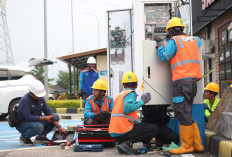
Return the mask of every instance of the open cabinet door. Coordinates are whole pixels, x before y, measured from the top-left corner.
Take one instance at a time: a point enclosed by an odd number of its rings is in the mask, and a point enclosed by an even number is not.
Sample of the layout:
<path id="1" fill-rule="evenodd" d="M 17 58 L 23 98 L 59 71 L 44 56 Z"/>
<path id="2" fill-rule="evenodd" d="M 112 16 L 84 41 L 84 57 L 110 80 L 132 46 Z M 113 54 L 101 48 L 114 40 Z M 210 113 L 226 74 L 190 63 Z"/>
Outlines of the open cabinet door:
<path id="1" fill-rule="evenodd" d="M 122 87 L 121 81 L 123 74 L 127 71 L 133 71 L 133 63 L 132 42 L 132 13 L 131 15 L 132 10 L 131 9 L 127 9 L 125 10 L 120 10 L 108 11 L 108 52 L 107 54 L 108 58 L 109 80 L 109 95 L 111 95 L 114 99 L 123 89 L 123 85 Z"/>
<path id="2" fill-rule="evenodd" d="M 143 68 L 144 74 L 144 93 L 149 92 L 151 93 L 151 101 L 150 101 L 145 105 L 168 105 L 172 103 L 172 88 L 173 90 L 171 76 L 170 63 L 168 62 L 161 62 L 158 56 L 158 53 L 156 47 L 157 46 L 155 41 L 144 40 L 143 43 Z"/>

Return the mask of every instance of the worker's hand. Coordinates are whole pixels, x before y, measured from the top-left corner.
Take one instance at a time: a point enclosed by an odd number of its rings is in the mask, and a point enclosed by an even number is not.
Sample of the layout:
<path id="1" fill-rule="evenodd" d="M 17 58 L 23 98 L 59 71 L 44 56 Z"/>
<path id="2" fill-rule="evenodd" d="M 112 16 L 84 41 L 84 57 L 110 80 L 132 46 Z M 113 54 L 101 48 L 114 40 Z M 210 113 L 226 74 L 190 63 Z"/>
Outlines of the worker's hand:
<path id="1" fill-rule="evenodd" d="M 154 40 L 158 42 L 157 43 L 158 47 L 163 46 L 164 46 L 163 41 L 163 39 L 157 36 L 154 36 Z"/>
<path id="2" fill-rule="evenodd" d="M 100 115 L 100 118 L 106 118 L 106 119 L 110 117 L 112 115 L 107 111 L 102 111 Z"/>
<path id="3" fill-rule="evenodd" d="M 101 115 L 101 113 L 94 113 L 94 118 L 99 118 Z"/>
<path id="4" fill-rule="evenodd" d="M 149 102 L 151 100 L 151 96 L 150 93 L 146 93 L 142 95 L 141 98 L 144 102 L 145 103 Z"/>
<path id="5" fill-rule="evenodd" d="M 50 116 L 40 116 L 40 120 L 43 121 L 47 121 L 49 123 L 53 123 L 53 121 Z"/>
<path id="6" fill-rule="evenodd" d="M 66 134 L 68 131 L 67 130 L 61 127 L 58 128 L 59 134 L 63 133 L 64 134 Z"/>

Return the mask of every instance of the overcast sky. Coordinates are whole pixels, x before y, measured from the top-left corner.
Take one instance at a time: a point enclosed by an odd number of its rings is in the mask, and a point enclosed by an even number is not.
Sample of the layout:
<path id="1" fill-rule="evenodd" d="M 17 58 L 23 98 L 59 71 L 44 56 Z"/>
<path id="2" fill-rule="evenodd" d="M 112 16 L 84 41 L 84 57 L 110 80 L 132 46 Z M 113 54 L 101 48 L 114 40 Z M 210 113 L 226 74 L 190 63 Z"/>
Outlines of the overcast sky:
<path id="1" fill-rule="evenodd" d="M 11 41 L 15 64 L 21 67 L 28 67 L 28 60 L 34 57 L 43 57 L 44 55 L 44 0 L 7 0 L 6 13 L 10 37 Z M 74 36 L 75 53 L 92 50 L 98 48 L 97 22 L 95 17 L 85 13 L 91 13 L 96 15 L 99 19 L 100 41 L 100 48 L 103 48 L 107 46 L 107 16 L 106 11 L 109 10 L 131 8 L 132 6 L 132 0 L 73 0 Z M 72 53 L 72 38 L 71 15 L 71 0 L 47 0 L 47 23 L 48 55 L 48 59 L 54 60 L 58 57 Z M 67 70 L 67 65 L 59 60 L 58 59 L 56 64 L 49 66 L 49 77 L 52 78 L 56 77 L 58 70 Z"/>

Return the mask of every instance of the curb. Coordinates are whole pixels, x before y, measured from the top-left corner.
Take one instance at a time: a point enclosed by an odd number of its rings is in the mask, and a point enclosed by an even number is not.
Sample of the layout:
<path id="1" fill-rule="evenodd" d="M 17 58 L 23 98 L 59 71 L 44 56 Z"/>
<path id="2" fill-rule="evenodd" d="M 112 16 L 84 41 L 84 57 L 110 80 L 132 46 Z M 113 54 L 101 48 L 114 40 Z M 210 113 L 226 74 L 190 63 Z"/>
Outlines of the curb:
<path id="1" fill-rule="evenodd" d="M 72 116 L 65 116 L 61 115 L 61 119 L 72 119 Z"/>
<path id="2" fill-rule="evenodd" d="M 206 141 L 206 150 L 207 150 L 213 155 L 217 157 L 231 157 L 232 155 L 232 140 L 227 138 L 225 138 L 211 131 L 207 130 L 205 131 Z"/>
<path id="3" fill-rule="evenodd" d="M 82 108 L 83 109 L 79 108 L 51 108 L 51 111 L 54 113 L 65 113 L 63 114 L 68 113 L 84 113 L 84 109 Z"/>

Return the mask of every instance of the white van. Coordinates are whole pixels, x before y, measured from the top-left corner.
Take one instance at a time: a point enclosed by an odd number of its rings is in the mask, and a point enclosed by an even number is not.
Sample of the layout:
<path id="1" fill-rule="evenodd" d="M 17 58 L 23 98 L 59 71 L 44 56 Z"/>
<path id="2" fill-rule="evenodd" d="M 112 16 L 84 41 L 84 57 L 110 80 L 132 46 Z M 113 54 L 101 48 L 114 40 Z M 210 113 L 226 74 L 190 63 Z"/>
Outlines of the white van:
<path id="1" fill-rule="evenodd" d="M 14 106 L 18 106 L 19 102 L 20 99 L 28 92 L 28 88 L 32 81 L 34 81 L 36 78 L 31 74 L 29 70 L 12 66 L 0 66 L 0 117 L 2 118 L 6 117 L 9 112 L 13 110 Z"/>

